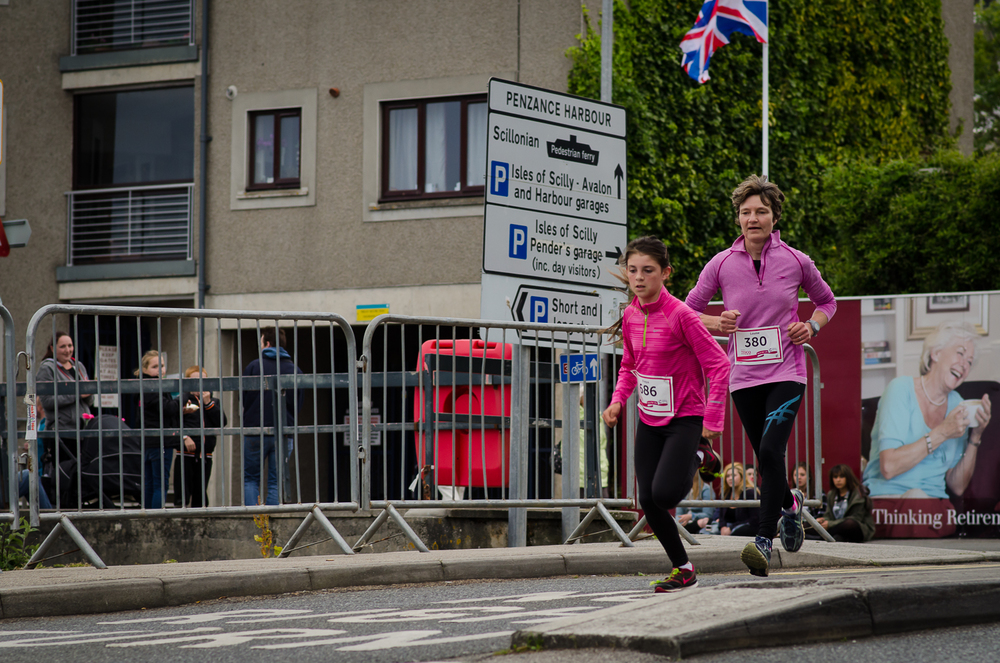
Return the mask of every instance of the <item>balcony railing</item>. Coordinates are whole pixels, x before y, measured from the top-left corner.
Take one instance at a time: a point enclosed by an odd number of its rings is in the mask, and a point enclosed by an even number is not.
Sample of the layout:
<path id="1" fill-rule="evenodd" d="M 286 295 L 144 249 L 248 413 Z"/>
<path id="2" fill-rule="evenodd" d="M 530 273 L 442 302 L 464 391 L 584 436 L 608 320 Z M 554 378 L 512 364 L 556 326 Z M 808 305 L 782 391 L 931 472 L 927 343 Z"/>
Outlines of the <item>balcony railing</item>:
<path id="1" fill-rule="evenodd" d="M 193 184 L 181 184 L 79 191 L 68 193 L 68 241 L 67 266 L 110 262 L 192 260 L 192 216 Z"/>
<path id="2" fill-rule="evenodd" d="M 72 21 L 71 54 L 76 55 L 103 51 L 194 44 L 194 0 L 72 0 Z"/>

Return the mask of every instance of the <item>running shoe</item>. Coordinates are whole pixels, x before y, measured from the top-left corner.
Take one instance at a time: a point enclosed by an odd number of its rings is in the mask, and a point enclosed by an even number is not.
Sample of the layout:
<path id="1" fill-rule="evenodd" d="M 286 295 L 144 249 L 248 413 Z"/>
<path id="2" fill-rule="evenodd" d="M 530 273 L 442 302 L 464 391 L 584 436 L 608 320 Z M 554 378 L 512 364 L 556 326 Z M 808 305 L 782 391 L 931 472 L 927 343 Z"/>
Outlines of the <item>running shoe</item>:
<path id="1" fill-rule="evenodd" d="M 741 560 L 748 568 L 751 574 L 755 576 L 768 577 L 769 566 L 771 555 L 771 540 L 763 537 L 757 536 L 754 541 L 747 544 L 744 548 L 741 554 Z"/>
<path id="2" fill-rule="evenodd" d="M 710 483 L 722 476 L 721 470 L 722 466 L 721 461 L 714 451 L 709 440 L 703 437 L 699 443 L 698 449 L 702 454 L 702 458 L 699 470 L 700 475 L 703 481 Z"/>
<path id="3" fill-rule="evenodd" d="M 779 527 L 779 535 L 783 548 L 789 552 L 798 552 L 802 546 L 804 539 L 804 529 L 802 521 L 802 512 L 804 500 L 804 496 L 800 490 L 793 488 L 792 493 L 794 502 L 792 508 L 788 510 L 782 510 L 782 515 Z"/>
<path id="4" fill-rule="evenodd" d="M 673 592 L 697 586 L 697 578 L 694 570 L 674 568 L 669 576 L 663 580 L 651 582 L 650 585 L 654 587 L 654 592 L 659 593 L 666 593 Z"/>

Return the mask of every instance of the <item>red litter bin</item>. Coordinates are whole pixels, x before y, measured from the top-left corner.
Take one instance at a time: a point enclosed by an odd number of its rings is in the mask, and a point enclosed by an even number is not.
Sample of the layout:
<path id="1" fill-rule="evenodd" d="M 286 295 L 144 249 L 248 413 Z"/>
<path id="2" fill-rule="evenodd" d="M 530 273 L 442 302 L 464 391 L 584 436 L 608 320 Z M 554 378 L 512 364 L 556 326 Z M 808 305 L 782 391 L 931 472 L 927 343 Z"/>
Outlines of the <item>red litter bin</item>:
<path id="1" fill-rule="evenodd" d="M 435 470 L 424 475 L 429 481 L 434 477 L 438 485 L 484 487 L 483 481 L 485 468 L 486 487 L 508 486 L 510 472 L 509 461 L 510 429 L 487 425 L 488 429 L 469 429 L 465 422 L 456 423 L 453 435 L 451 422 L 439 422 L 435 431 L 432 419 L 415 438 L 418 463 L 422 469 L 434 464 Z M 419 423 L 426 420 L 425 392 L 433 392 L 433 412 L 442 414 L 473 415 L 471 425 L 480 425 L 474 415 L 511 416 L 511 385 L 467 385 L 458 383 L 469 376 L 469 368 L 465 362 L 456 361 L 457 367 L 442 371 L 434 361 L 428 361 L 428 355 L 511 360 L 513 345 L 479 340 L 428 340 L 422 344 L 417 371 L 431 371 L 432 383 L 424 382 L 425 388 L 417 390 L 414 406 L 414 420 Z M 483 375 L 475 362 L 471 370 L 473 380 Z M 499 379 L 487 373 L 486 380 Z M 457 383 L 452 386 L 452 370 Z"/>

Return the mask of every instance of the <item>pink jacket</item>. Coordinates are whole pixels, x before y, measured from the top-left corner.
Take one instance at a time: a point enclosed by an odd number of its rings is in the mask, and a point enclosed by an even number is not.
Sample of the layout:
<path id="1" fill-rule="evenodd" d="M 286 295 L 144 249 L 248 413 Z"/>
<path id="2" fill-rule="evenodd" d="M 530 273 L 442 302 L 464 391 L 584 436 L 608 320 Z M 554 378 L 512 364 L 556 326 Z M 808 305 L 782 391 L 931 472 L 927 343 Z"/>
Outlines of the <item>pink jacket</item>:
<path id="1" fill-rule="evenodd" d="M 703 312 L 721 287 L 725 310 L 739 309 L 738 328 L 747 329 L 778 326 L 782 345 L 783 363 L 736 366 L 734 344 L 731 339 L 728 349 L 729 360 L 733 363 L 730 386 L 732 391 L 768 383 L 787 381 L 806 383 L 805 353 L 802 346 L 793 345 L 787 333 L 788 324 L 798 321 L 798 294 L 800 285 L 819 311 L 832 320 L 837 308 L 833 293 L 810 258 L 805 254 L 781 242 L 779 231 L 773 231 L 762 251 L 760 274 L 755 271 L 752 257 L 745 248 L 743 236 L 737 239 L 731 247 L 715 255 L 704 268 L 694 289 L 688 294 L 685 303 L 699 313 Z"/>
<path id="2" fill-rule="evenodd" d="M 638 384 L 633 370 L 647 376 L 672 377 L 674 393 L 674 416 L 704 416 L 704 427 L 716 431 L 723 431 L 729 374 L 729 362 L 719 344 L 707 331 L 697 314 L 663 288 L 656 302 L 644 307 L 636 297 L 624 311 L 622 326 L 624 354 L 615 391 L 610 403 L 624 403 Z M 639 417 L 648 426 L 666 426 L 673 417 L 653 417 L 640 410 Z M 706 403 L 706 376 L 709 383 L 709 392 Z"/>

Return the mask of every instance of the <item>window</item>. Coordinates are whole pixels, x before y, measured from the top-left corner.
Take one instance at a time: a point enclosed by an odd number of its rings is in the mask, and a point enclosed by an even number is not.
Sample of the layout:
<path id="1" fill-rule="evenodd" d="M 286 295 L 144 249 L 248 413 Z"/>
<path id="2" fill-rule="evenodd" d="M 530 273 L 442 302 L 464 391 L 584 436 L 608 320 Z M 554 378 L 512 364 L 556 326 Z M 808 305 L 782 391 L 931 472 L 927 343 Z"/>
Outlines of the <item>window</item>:
<path id="1" fill-rule="evenodd" d="M 284 188 L 299 188 L 300 182 L 301 108 L 249 112 L 249 158 L 247 190 L 254 190 Z"/>
<path id="2" fill-rule="evenodd" d="M 77 95 L 74 155 L 74 189 L 119 187 L 140 184 L 193 182 L 195 137 L 193 86 Z"/>
<path id="3" fill-rule="evenodd" d="M 484 191 L 486 162 L 487 105 L 485 95 L 477 96 L 382 102 L 381 201 L 482 195 Z"/>

